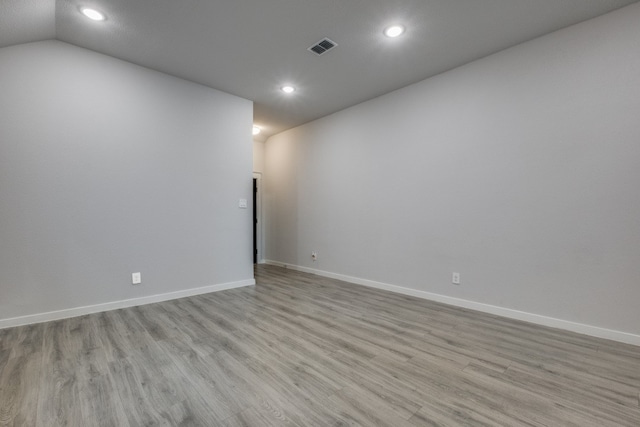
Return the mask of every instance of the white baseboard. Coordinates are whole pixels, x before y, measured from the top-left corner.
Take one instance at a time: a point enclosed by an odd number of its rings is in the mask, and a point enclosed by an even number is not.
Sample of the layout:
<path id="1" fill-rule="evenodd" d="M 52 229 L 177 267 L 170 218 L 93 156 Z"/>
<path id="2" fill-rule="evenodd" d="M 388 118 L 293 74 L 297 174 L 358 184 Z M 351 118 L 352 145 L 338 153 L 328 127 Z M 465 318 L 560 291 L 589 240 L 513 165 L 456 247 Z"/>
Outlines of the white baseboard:
<path id="1" fill-rule="evenodd" d="M 640 335 L 633 334 L 574 322 L 501 307 L 448 296 L 413 289 L 355 277 L 269 260 L 265 260 L 266 264 L 274 265 L 356 284 L 420 298 L 455 306 L 474 310 L 513 319 L 564 330 L 634 345 L 640 346 Z"/>
<path id="2" fill-rule="evenodd" d="M 148 304 L 176 299 L 203 294 L 237 288 L 247 286 L 255 285 L 255 279 L 250 279 L 239 281 L 207 286 L 172 292 L 148 296 L 92 305 L 42 313 L 5 319 L 0 319 L 0 329 L 11 327 L 57 320 L 123 308 Z"/>

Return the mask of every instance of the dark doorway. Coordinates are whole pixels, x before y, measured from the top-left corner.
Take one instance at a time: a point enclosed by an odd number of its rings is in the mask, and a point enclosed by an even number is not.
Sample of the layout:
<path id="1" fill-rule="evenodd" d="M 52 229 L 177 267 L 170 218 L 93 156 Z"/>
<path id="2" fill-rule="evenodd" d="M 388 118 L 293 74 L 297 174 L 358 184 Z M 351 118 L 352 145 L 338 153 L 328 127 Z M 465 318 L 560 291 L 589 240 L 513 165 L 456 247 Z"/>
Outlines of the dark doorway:
<path id="1" fill-rule="evenodd" d="M 258 191 L 257 183 L 257 179 L 253 177 L 253 262 L 255 265 L 258 261 L 257 235 L 257 224 L 258 220 L 257 209 L 257 189 Z"/>

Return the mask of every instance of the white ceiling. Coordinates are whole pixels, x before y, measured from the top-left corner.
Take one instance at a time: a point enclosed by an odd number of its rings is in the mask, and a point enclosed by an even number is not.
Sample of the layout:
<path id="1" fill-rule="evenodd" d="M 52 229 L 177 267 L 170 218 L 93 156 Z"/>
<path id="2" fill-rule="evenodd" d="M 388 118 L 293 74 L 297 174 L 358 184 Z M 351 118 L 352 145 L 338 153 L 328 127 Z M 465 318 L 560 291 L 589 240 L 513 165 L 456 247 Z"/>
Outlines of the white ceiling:
<path id="1" fill-rule="evenodd" d="M 479 58 L 569 25 L 600 15 L 639 0 L 177 0 L 0 0 L 0 47 L 54 38 L 215 88 L 255 101 L 254 121 L 264 128 L 263 138 L 418 81 Z M 325 36 L 339 44 L 320 58 L 305 50 Z M 80 6 L 91 6 L 104 12 L 109 18 L 103 22 L 89 21 L 79 13 Z M 381 32 L 389 23 L 402 23 L 408 29 L 399 39 L 387 39 Z M 298 90 L 288 97 L 278 89 L 284 83 L 292 83 Z"/>

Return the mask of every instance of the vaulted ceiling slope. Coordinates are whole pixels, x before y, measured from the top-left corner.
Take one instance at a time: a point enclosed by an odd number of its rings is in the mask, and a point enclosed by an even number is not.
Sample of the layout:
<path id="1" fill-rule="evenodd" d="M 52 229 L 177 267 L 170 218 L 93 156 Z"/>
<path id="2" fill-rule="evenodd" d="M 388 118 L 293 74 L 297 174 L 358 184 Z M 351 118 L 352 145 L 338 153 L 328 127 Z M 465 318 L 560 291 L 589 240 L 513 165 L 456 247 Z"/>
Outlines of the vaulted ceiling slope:
<path id="1" fill-rule="evenodd" d="M 633 3 L 638 0 L 268 0 L 0 0 L 0 47 L 53 38 L 186 79 L 255 101 L 254 119 L 264 130 L 265 137 L 394 90 L 531 39 Z M 339 46 L 318 57 L 306 49 L 324 37 L 337 42 Z M 108 18 L 102 22 L 91 22 L 78 12 L 84 5 L 103 11 Z M 403 36 L 393 39 L 383 36 L 383 29 L 391 23 L 401 23 L 407 29 Z M 298 88 L 293 95 L 285 95 L 279 89 L 286 82 Z"/>

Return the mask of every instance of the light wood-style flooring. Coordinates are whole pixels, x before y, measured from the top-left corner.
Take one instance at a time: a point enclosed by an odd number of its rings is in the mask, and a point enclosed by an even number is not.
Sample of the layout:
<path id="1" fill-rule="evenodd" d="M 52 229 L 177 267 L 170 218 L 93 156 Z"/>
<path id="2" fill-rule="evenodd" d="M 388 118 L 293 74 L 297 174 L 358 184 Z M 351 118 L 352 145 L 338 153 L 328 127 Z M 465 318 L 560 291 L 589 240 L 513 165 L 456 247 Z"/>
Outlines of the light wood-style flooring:
<path id="1" fill-rule="evenodd" d="M 342 426 L 598 426 L 640 426 L 640 348 L 519 322 L 271 266 L 256 266 L 256 286 L 35 325 L 0 330 L 0 426 Z"/>

